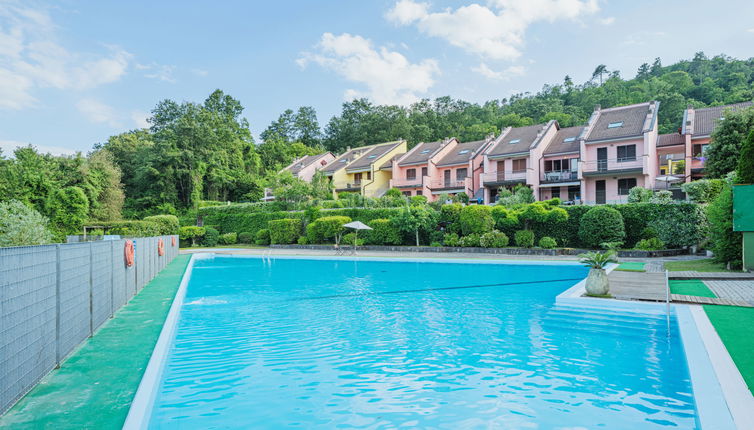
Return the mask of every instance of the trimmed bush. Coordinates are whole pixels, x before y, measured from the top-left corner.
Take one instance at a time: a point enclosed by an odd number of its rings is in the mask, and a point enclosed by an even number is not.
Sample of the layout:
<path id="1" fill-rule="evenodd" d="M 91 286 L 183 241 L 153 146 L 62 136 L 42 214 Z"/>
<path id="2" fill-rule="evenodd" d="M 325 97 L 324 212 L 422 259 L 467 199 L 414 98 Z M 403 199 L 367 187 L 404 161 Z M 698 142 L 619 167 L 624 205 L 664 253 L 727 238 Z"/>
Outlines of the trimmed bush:
<path id="1" fill-rule="evenodd" d="M 459 246 L 464 247 L 479 247 L 481 238 L 480 234 L 476 233 L 471 233 L 471 234 L 461 237 L 459 241 Z"/>
<path id="2" fill-rule="evenodd" d="M 307 245 L 308 243 L 307 237 L 305 236 L 300 236 L 297 240 L 297 244 L 302 245 Z"/>
<path id="3" fill-rule="evenodd" d="M 426 196 L 420 195 L 416 195 L 418 196 L 412 196 L 410 200 L 412 205 L 420 205 L 427 204 L 428 200 Z"/>
<path id="4" fill-rule="evenodd" d="M 270 233 L 270 244 L 291 244 L 296 243 L 301 231 L 301 219 L 280 219 L 278 220 L 272 220 L 268 222 L 268 229 Z"/>
<path id="5" fill-rule="evenodd" d="M 461 233 L 465 235 L 474 234 L 480 234 L 492 231 L 495 225 L 495 221 L 492 216 L 492 210 L 489 206 L 481 205 L 469 205 L 471 206 L 466 206 L 460 211 L 459 220 Z"/>
<path id="6" fill-rule="evenodd" d="M 534 246 L 534 235 L 533 231 L 529 230 L 519 230 L 515 232 L 515 237 L 514 237 L 516 245 L 520 247 L 530 248 Z"/>
<path id="7" fill-rule="evenodd" d="M 344 232 L 343 224 L 351 222 L 351 218 L 346 216 L 327 216 L 318 219 L 308 225 L 306 229 L 306 234 L 308 242 L 312 244 L 329 243 L 333 243 L 336 236 Z"/>
<path id="8" fill-rule="evenodd" d="M 650 239 L 657 238 L 658 236 L 657 232 L 654 228 L 650 227 L 644 227 L 646 228 L 642 229 L 640 235 L 641 239 Z"/>
<path id="9" fill-rule="evenodd" d="M 445 204 L 439 207 L 440 216 L 439 214 L 439 224 L 445 228 L 450 233 L 460 233 L 460 222 L 459 224 L 460 213 L 463 208 L 462 204 L 453 203 L 451 204 Z"/>
<path id="10" fill-rule="evenodd" d="M 354 244 L 357 246 L 363 246 L 365 242 L 363 238 L 357 238 L 356 234 L 352 232 L 344 235 L 341 242 L 341 245 L 346 245 L 353 246 Z"/>
<path id="11" fill-rule="evenodd" d="M 201 244 L 204 246 L 212 247 L 217 245 L 219 241 L 220 234 L 218 230 L 214 228 L 210 227 L 206 227 L 204 236 L 202 237 Z"/>
<path id="12" fill-rule="evenodd" d="M 0 202 L 0 247 L 46 244 L 52 242 L 52 235 L 48 228 L 48 220 L 34 209 L 27 206 L 21 202 L 16 200 L 11 200 L 7 202 Z"/>
<path id="13" fill-rule="evenodd" d="M 198 239 L 202 238 L 205 234 L 205 228 L 196 226 L 186 226 L 179 229 L 179 238 L 183 246 L 196 246 Z"/>
<path id="14" fill-rule="evenodd" d="M 451 247 L 455 247 L 460 246 L 460 239 L 457 233 L 448 233 L 444 235 L 443 240 L 443 244 L 446 246 Z"/>
<path id="15" fill-rule="evenodd" d="M 511 236 L 519 226 L 519 220 L 516 212 L 501 205 L 493 206 L 491 214 L 495 223 L 495 228 Z"/>
<path id="16" fill-rule="evenodd" d="M 501 248 L 505 247 L 509 244 L 509 240 L 508 236 L 504 233 L 496 230 L 491 231 L 493 232 L 488 232 L 481 235 L 479 242 L 480 246 L 486 248 Z"/>
<path id="17" fill-rule="evenodd" d="M 142 219 L 148 222 L 152 222 L 158 225 L 160 231 L 160 235 L 168 235 L 177 234 L 180 227 L 179 220 L 177 216 L 173 215 L 169 215 L 164 214 L 160 215 L 149 216 Z"/>
<path id="18" fill-rule="evenodd" d="M 624 242 L 626 236 L 623 218 L 619 212 L 611 207 L 603 206 L 595 206 L 588 211 L 581 219 L 579 230 L 579 236 L 583 243 L 592 248 L 599 248 L 602 243 Z"/>
<path id="19" fill-rule="evenodd" d="M 120 235 L 124 237 L 147 237 L 160 235 L 160 225 L 154 222 L 146 221 L 132 221 L 123 221 L 101 222 L 97 222 L 92 225 L 102 226 L 104 234 Z"/>
<path id="20" fill-rule="evenodd" d="M 373 230 L 369 231 L 364 234 L 364 237 L 367 243 L 375 245 L 400 245 L 402 242 L 401 234 L 389 219 L 376 219 L 369 222 L 368 224 Z"/>
<path id="21" fill-rule="evenodd" d="M 640 240 L 635 247 L 637 249 L 650 251 L 651 250 L 659 250 L 665 248 L 665 244 L 658 238 L 654 237 L 655 238 L 644 239 Z"/>
<path id="22" fill-rule="evenodd" d="M 253 233 L 249 232 L 243 232 L 238 234 L 238 242 L 244 244 L 251 244 L 255 243 L 255 237 Z"/>
<path id="23" fill-rule="evenodd" d="M 219 239 L 219 243 L 223 245 L 229 245 L 236 244 L 237 242 L 237 233 L 231 232 L 233 233 L 227 233 L 220 235 Z"/>
<path id="24" fill-rule="evenodd" d="M 539 243 L 539 247 L 543 248 L 544 249 L 550 249 L 554 248 L 558 245 L 557 244 L 556 240 L 550 237 L 546 236 L 540 239 Z"/>
<path id="25" fill-rule="evenodd" d="M 265 246 L 270 244 L 270 233 L 268 229 L 262 229 L 258 231 L 257 232 L 255 236 L 255 244 Z"/>
<path id="26" fill-rule="evenodd" d="M 733 193 L 731 184 L 726 184 L 723 189 L 709 206 L 707 210 L 710 224 L 710 247 L 713 252 L 716 261 L 728 265 L 732 268 L 741 268 L 743 259 L 742 254 L 742 232 L 733 232 Z"/>

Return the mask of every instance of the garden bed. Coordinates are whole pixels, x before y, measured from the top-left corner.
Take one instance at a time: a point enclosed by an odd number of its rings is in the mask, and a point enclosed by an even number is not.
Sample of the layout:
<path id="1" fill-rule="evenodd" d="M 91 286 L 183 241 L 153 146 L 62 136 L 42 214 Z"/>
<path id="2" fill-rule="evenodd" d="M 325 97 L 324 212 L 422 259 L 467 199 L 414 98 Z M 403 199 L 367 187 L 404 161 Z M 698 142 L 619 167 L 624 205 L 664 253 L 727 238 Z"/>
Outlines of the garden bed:
<path id="1" fill-rule="evenodd" d="M 374 251 L 417 252 L 437 253 L 441 252 L 458 253 L 496 254 L 501 255 L 529 255 L 546 256 L 577 255 L 591 251 L 586 249 L 564 248 L 549 249 L 535 248 L 518 248 L 514 247 L 502 248 L 458 247 L 406 246 L 387 246 L 365 245 L 357 247 L 359 250 Z M 641 258 L 650 258 L 683 255 L 688 253 L 688 249 L 672 249 L 668 250 L 644 251 L 640 250 L 624 250 L 618 251 L 618 257 Z M 281 249 L 300 249 L 323 250 L 332 250 L 334 245 L 299 245 L 295 244 L 287 245 L 270 245 L 270 248 Z M 345 245 L 344 248 L 349 249 L 350 245 Z"/>

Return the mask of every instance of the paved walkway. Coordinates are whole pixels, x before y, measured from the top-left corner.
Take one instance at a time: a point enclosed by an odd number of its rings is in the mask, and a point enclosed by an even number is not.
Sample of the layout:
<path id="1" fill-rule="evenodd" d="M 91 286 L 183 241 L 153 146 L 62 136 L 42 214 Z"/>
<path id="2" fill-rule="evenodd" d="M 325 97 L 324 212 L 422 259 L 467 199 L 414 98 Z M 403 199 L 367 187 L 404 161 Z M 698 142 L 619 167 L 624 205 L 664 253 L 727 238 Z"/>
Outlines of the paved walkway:
<path id="1" fill-rule="evenodd" d="M 669 273 L 670 279 L 689 279 L 712 280 L 754 280 L 754 273 L 730 272 L 708 272 L 686 271 L 674 271 Z"/>
<path id="2" fill-rule="evenodd" d="M 179 255 L 110 320 L 64 362 L 60 369 L 52 371 L 28 394 L 0 418 L 0 429 L 52 429 L 56 430 L 79 429 L 120 429 L 124 422 L 133 397 L 137 389 L 189 259 L 188 255 Z"/>
<path id="3" fill-rule="evenodd" d="M 717 297 L 745 303 L 754 306 L 754 280 L 750 281 L 746 280 L 724 280 L 705 280 L 704 282 Z"/>

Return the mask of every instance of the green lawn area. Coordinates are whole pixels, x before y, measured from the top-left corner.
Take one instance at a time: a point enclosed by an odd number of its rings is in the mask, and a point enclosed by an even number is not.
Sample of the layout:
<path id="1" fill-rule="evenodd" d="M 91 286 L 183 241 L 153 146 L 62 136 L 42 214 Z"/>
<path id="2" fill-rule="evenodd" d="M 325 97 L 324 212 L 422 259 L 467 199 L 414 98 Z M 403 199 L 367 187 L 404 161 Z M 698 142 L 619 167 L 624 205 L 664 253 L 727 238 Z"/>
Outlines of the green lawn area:
<path id="1" fill-rule="evenodd" d="M 645 263 L 641 262 L 621 262 L 615 270 L 621 271 L 638 272 L 645 272 Z"/>
<path id="2" fill-rule="evenodd" d="M 690 260 L 674 261 L 664 263 L 665 268 L 669 271 L 687 271 L 710 272 L 728 272 L 728 271 L 723 264 L 715 262 L 711 259 Z"/>
<path id="3" fill-rule="evenodd" d="M 669 280 L 671 294 L 677 294 L 695 296 L 715 298 L 717 296 L 700 280 Z"/>
<path id="4" fill-rule="evenodd" d="M 750 391 L 754 394 L 754 347 L 754 308 L 712 305 L 705 305 L 704 309 L 744 379 Z"/>
<path id="5" fill-rule="evenodd" d="M 250 244 L 244 244 L 222 245 L 218 245 L 210 247 L 203 246 L 189 247 L 181 247 L 180 250 L 196 250 L 204 248 L 209 248 L 213 249 L 217 248 L 246 249 L 259 249 L 268 248 L 265 246 Z"/>

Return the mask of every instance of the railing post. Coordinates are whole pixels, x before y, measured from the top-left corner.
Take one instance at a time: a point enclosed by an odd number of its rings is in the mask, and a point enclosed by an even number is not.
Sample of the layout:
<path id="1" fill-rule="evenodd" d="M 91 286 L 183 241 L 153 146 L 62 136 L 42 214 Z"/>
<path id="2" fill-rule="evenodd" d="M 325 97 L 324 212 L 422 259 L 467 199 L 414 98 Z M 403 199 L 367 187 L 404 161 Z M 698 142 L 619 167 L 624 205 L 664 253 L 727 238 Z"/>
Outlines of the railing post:
<path id="1" fill-rule="evenodd" d="M 90 241 L 89 244 L 89 317 L 90 333 L 89 337 L 93 336 L 94 319 L 93 312 L 93 263 L 93 242 Z"/>
<path id="2" fill-rule="evenodd" d="M 60 319 L 61 297 L 60 299 L 61 291 L 61 245 L 56 243 L 56 291 L 55 295 L 56 301 L 55 326 L 55 368 L 59 368 L 61 359 L 60 355 Z"/>
<path id="3" fill-rule="evenodd" d="M 111 312 L 110 318 L 114 318 L 114 312 L 115 308 L 114 301 L 114 275 L 116 264 L 114 257 L 114 240 L 110 240 L 111 245 L 110 248 L 110 284 L 111 282 L 110 290 Z"/>

